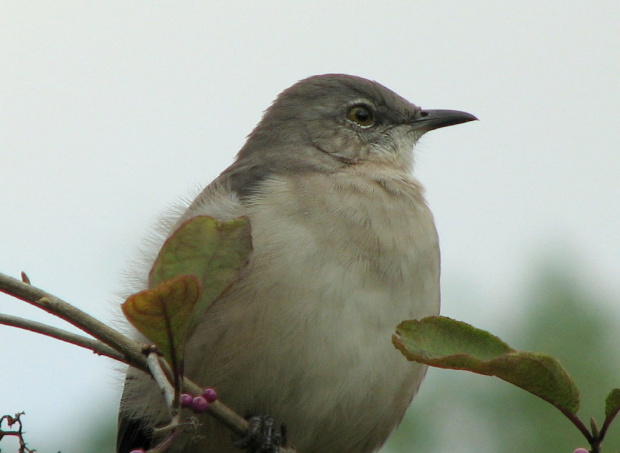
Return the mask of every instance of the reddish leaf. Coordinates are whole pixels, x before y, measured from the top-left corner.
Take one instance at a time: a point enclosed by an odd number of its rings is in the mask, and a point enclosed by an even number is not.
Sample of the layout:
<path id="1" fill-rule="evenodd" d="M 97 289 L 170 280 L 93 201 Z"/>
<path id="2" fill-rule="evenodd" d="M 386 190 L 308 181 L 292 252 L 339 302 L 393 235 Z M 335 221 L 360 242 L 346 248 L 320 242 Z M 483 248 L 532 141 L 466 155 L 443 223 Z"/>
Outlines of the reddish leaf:
<path id="1" fill-rule="evenodd" d="M 129 297 L 122 305 L 123 312 L 132 325 L 157 346 L 169 363 L 178 365 L 182 364 L 185 339 L 189 325 L 189 320 L 199 298 L 200 290 L 200 283 L 194 275 L 182 275 L 159 284 L 156 288 L 143 291 Z"/>

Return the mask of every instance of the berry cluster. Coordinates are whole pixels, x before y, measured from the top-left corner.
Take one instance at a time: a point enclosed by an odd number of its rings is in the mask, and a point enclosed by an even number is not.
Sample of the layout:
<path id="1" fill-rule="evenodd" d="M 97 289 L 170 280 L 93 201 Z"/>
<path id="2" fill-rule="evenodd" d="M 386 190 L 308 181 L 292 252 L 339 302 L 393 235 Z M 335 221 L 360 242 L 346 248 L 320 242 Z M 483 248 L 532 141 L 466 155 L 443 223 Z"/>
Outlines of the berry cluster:
<path id="1" fill-rule="evenodd" d="M 212 388 L 205 388 L 200 396 L 195 396 L 185 393 L 181 394 L 180 399 L 181 407 L 190 409 L 196 413 L 203 413 L 207 410 L 211 403 L 217 400 L 217 395 L 216 391 Z"/>
<path id="2" fill-rule="evenodd" d="M 214 388 L 204 388 L 200 396 L 194 396 L 188 393 L 184 393 L 180 395 L 181 408 L 188 408 L 197 413 L 204 413 L 209 408 L 210 404 L 217 400 L 217 394 Z M 146 453 L 144 449 L 135 449 L 129 452 L 132 453 Z"/>

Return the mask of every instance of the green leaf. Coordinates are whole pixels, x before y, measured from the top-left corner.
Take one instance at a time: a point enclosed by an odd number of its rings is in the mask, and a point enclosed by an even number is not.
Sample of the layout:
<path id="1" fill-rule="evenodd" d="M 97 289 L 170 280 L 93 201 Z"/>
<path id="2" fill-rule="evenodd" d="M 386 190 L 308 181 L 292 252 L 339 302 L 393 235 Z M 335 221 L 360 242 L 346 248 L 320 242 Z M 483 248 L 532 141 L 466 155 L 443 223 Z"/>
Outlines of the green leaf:
<path id="1" fill-rule="evenodd" d="M 243 217 L 229 221 L 218 221 L 208 216 L 196 216 L 184 222 L 164 244 L 154 264 L 149 276 L 149 286 L 153 287 L 164 281 L 179 275 L 195 275 L 201 283 L 202 289 L 193 317 L 194 323 L 201 318 L 204 311 L 238 279 L 241 272 L 248 263 L 252 248 L 250 223 L 248 217 Z"/>
<path id="2" fill-rule="evenodd" d="M 131 296 L 122 306 L 124 314 L 136 328 L 159 348 L 175 370 L 182 368 L 185 340 L 189 332 L 207 308 L 235 282 L 248 262 L 252 249 L 250 224 L 248 219 L 244 217 L 225 222 L 221 222 L 207 216 L 197 216 L 186 221 L 169 237 L 163 245 L 149 275 L 149 289 Z"/>
<path id="3" fill-rule="evenodd" d="M 609 393 L 606 399 L 605 404 L 605 414 L 606 418 L 613 416 L 620 410 L 620 389 L 616 388 Z"/>
<path id="4" fill-rule="evenodd" d="M 393 343 L 409 360 L 427 364 L 434 367 L 464 370 L 485 375 L 496 376 L 521 388 L 549 402 L 564 412 L 577 413 L 580 403 L 580 396 L 575 384 L 557 360 L 549 355 L 527 352 L 516 351 L 496 336 L 467 324 L 445 317 L 435 316 L 420 320 L 404 321 L 399 325 L 393 338 Z"/>
<path id="5" fill-rule="evenodd" d="M 133 326 L 157 346 L 159 350 L 169 362 L 177 369 L 183 361 L 185 339 L 189 325 L 189 320 L 199 298 L 200 290 L 200 283 L 194 275 L 183 275 L 159 284 L 156 288 L 143 291 L 130 296 L 122 305 L 123 313 Z"/>

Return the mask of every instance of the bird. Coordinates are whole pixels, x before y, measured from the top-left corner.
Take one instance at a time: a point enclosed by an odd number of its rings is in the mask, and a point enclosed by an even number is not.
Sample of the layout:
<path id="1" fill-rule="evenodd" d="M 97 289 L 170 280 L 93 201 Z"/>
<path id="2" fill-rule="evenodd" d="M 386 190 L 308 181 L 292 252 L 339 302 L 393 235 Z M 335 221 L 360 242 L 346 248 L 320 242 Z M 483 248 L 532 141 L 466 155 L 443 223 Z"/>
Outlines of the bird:
<path id="1" fill-rule="evenodd" d="M 476 120 L 476 116 L 457 110 L 429 110 L 420 108 L 374 80 L 343 74 L 326 74 L 304 78 L 279 94 L 250 134 L 231 165 L 209 184 L 180 215 L 170 220 L 162 241 L 186 220 L 203 214 L 222 221 L 246 216 L 251 223 L 253 250 L 249 263 L 234 286 L 208 308 L 188 338 L 185 353 L 185 374 L 194 382 L 217 389 L 220 400 L 244 417 L 266 415 L 286 427 L 288 443 L 300 453 L 377 452 L 400 422 L 425 376 L 426 366 L 408 361 L 390 343 L 398 322 L 440 314 L 440 254 L 437 230 L 422 187 L 413 174 L 414 146 L 423 134 L 432 130 Z M 121 402 L 116 453 L 153 445 L 152 428 L 166 422 L 167 412 L 161 392 L 146 373 L 129 369 Z M 228 431 L 207 415 L 194 431 L 179 433 L 169 452 L 201 453 L 238 451 Z"/>

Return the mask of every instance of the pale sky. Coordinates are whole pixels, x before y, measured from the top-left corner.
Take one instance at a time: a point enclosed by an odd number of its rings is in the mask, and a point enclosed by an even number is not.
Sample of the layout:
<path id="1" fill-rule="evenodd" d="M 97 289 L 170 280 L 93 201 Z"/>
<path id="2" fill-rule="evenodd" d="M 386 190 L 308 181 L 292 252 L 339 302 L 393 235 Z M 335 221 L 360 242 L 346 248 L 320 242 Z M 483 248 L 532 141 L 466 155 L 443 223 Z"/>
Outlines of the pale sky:
<path id="1" fill-rule="evenodd" d="M 227 167 L 264 110 L 280 91 L 308 75 L 342 72 L 374 79 L 422 107 L 466 110 L 481 121 L 430 132 L 417 146 L 415 175 L 425 184 L 442 244 L 443 313 L 498 333 L 518 321 L 522 308 L 514 305 L 545 262 L 555 259 L 576 271 L 581 283 L 594 287 L 604 302 L 600 307 L 620 320 L 620 127 L 620 2 L 538 1 L 394 1 L 130 2 L 38 1 L 0 2 L 0 271 L 14 276 L 26 270 L 33 283 L 108 322 L 116 322 L 122 277 L 139 245 L 167 205 L 205 185 Z M 108 361 L 77 348 L 8 327 L 0 327 L 0 362 L 3 368 L 0 396 L 2 414 L 25 410 L 30 446 L 68 453 L 79 450 L 81 428 L 75 429 L 76 422 L 91 424 L 115 416 L 121 376 Z M 51 318 L 5 296 L 0 296 L 0 311 L 46 321 Z"/>

